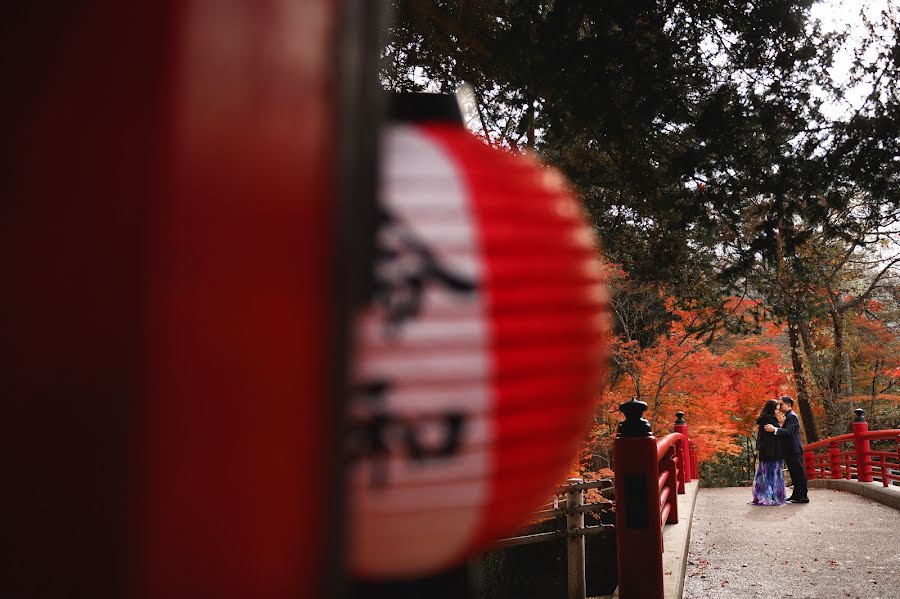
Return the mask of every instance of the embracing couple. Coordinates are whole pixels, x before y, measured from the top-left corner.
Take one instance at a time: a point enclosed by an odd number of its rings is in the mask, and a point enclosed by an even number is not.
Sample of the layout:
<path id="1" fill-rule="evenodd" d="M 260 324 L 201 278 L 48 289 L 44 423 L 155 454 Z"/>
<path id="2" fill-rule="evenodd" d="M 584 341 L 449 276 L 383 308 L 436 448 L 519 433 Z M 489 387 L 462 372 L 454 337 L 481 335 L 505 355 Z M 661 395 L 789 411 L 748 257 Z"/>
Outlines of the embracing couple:
<path id="1" fill-rule="evenodd" d="M 757 446 L 759 458 L 753 485 L 753 505 L 761 505 L 768 506 L 783 505 L 787 502 L 796 503 L 809 503 L 807 481 L 803 463 L 803 451 L 800 436 L 800 425 L 798 417 L 793 411 L 794 400 L 787 395 L 778 400 L 773 399 L 766 402 L 757 421 L 758 427 Z M 793 482 L 793 494 L 785 500 L 785 485 L 782 467 L 786 463 Z"/>

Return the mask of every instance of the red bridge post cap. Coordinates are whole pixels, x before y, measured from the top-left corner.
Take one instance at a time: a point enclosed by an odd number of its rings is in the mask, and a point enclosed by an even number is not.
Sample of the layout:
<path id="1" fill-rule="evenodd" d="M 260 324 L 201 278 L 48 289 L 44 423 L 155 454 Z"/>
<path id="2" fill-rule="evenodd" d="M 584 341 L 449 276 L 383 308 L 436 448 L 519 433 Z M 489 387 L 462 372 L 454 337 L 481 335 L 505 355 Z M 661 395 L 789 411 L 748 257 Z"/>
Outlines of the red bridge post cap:
<path id="1" fill-rule="evenodd" d="M 617 437 L 621 438 L 628 437 L 653 437 L 652 430 L 650 422 L 641 416 L 647 409 L 647 403 L 632 398 L 630 401 L 620 404 L 619 409 L 625 416 L 625 420 L 619 423 L 617 430 Z"/>

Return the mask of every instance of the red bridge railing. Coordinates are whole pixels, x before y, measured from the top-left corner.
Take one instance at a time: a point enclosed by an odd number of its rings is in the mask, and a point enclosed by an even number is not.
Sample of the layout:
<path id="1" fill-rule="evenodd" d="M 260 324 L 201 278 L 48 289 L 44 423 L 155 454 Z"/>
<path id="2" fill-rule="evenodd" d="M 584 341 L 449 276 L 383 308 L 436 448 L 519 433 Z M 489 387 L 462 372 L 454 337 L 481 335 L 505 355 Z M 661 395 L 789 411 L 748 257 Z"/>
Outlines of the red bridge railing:
<path id="1" fill-rule="evenodd" d="M 620 599 L 660 599 L 664 598 L 663 583 L 663 526 L 679 522 L 677 495 L 685 493 L 685 484 L 697 478 L 697 461 L 681 411 L 676 414 L 675 432 L 660 438 L 655 437 L 648 421 L 641 417 L 647 405 L 634 399 L 619 406 L 626 419 L 620 424 L 614 448 L 618 589 Z"/>
<path id="2" fill-rule="evenodd" d="M 833 437 L 803 446 L 807 479 L 843 479 L 869 483 L 878 478 L 886 488 L 893 483 L 900 484 L 900 429 L 869 431 L 864 416 L 864 410 L 856 409 L 852 433 Z M 872 450 L 872 441 L 889 441 L 890 450 Z M 853 448 L 848 450 L 844 444 L 853 443 Z"/>

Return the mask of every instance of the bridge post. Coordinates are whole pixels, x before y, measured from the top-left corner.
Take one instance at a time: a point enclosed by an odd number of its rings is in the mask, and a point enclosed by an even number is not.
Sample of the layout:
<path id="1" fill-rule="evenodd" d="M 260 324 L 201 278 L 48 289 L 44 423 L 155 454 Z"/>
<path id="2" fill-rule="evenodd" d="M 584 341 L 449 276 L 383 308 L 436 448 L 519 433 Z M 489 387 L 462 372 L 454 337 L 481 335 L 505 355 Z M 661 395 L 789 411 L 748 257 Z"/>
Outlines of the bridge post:
<path id="1" fill-rule="evenodd" d="M 668 474 L 665 485 L 667 489 L 666 503 L 668 507 L 666 515 L 665 524 L 678 524 L 678 502 L 677 498 L 679 485 L 678 474 L 681 468 L 677 467 L 677 451 L 676 446 L 672 445 L 668 450 L 665 459 L 658 465 L 669 473 Z M 681 493 L 685 492 L 682 489 Z"/>
<path id="2" fill-rule="evenodd" d="M 678 456 L 683 470 L 682 476 L 679 480 L 679 493 L 684 493 L 683 483 L 689 483 L 695 478 L 692 466 L 692 461 L 687 424 L 684 418 L 684 412 L 679 411 L 675 413 L 676 419 L 674 426 L 674 432 L 680 433 L 684 436 L 684 440 L 678 444 L 680 452 Z"/>
<path id="3" fill-rule="evenodd" d="M 614 446 L 618 589 L 619 599 L 664 599 L 662 563 L 663 548 L 659 504 L 659 468 L 656 441 L 649 423 L 642 415 L 647 407 L 646 403 L 634 399 L 619 406 L 626 419 L 619 424 Z"/>
<path id="4" fill-rule="evenodd" d="M 693 477 L 695 480 L 699 480 L 700 476 L 699 466 L 696 453 L 696 448 L 693 442 L 689 443 Z"/>
<path id="5" fill-rule="evenodd" d="M 804 467 L 807 479 L 808 480 L 812 480 L 817 478 L 816 468 L 815 463 L 815 454 L 811 451 L 803 451 Z"/>
<path id="6" fill-rule="evenodd" d="M 863 409 L 858 408 L 854 411 L 856 415 L 852 425 L 854 438 L 854 445 L 856 457 L 857 473 L 857 478 L 858 482 L 872 482 L 873 478 L 870 457 L 871 448 L 869 440 L 862 437 L 863 434 L 868 432 L 868 423 L 865 421 Z"/>
<path id="7" fill-rule="evenodd" d="M 568 489 L 567 494 L 566 509 L 567 533 L 567 565 L 568 599 L 586 599 L 585 550 L 585 539 L 583 534 L 578 534 L 584 527 L 584 513 L 576 509 L 583 504 L 584 492 L 580 489 Z M 570 478 L 567 482 L 571 485 L 583 483 L 583 479 L 577 478 Z"/>
<path id="8" fill-rule="evenodd" d="M 842 477 L 841 472 L 841 463 L 839 442 L 829 442 L 830 474 L 830 479 L 839 479 Z"/>
<path id="9" fill-rule="evenodd" d="M 685 458 L 682 442 L 678 441 L 672 448 L 670 453 L 673 470 L 672 474 L 674 487 L 673 490 L 676 494 L 683 494 L 686 492 L 685 485 Z"/>

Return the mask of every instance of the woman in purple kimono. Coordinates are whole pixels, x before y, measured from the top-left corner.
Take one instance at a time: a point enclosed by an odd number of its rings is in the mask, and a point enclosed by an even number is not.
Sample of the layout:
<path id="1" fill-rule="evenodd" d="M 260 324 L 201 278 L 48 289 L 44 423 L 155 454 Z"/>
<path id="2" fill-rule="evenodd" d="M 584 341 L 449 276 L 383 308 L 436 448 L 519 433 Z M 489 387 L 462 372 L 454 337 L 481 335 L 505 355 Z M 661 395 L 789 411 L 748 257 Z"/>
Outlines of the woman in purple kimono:
<path id="1" fill-rule="evenodd" d="M 758 464 L 753 483 L 753 505 L 776 506 L 785 505 L 785 485 L 783 473 L 783 462 L 784 454 L 778 437 L 764 430 L 765 425 L 770 424 L 780 426 L 776 413 L 779 402 L 773 399 L 766 402 L 757 420 L 758 428 L 757 440 Z"/>

